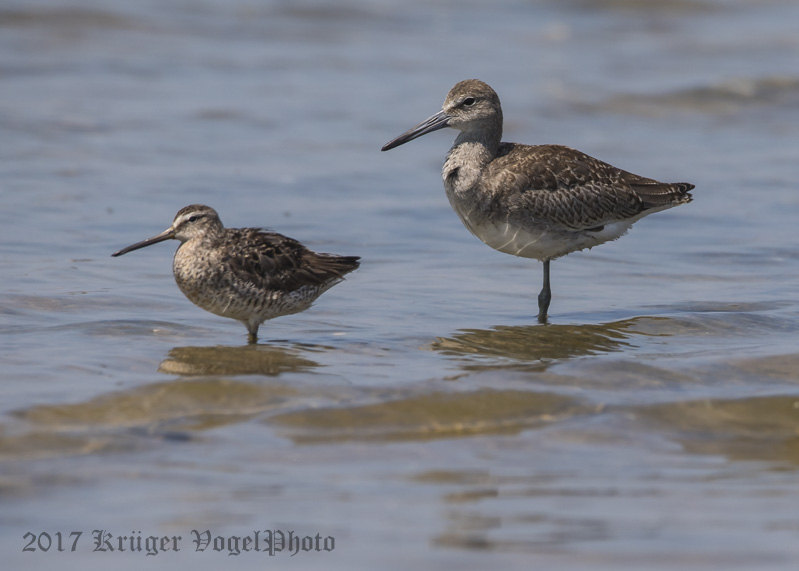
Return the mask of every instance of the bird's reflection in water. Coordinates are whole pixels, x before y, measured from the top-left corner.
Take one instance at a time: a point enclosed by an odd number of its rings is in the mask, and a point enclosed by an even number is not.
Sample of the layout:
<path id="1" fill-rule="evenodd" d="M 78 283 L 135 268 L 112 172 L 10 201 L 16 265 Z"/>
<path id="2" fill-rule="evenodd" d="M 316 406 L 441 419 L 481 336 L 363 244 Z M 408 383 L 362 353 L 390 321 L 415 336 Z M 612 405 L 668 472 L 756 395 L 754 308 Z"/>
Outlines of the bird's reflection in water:
<path id="1" fill-rule="evenodd" d="M 246 421 L 267 411 L 278 409 L 294 399 L 303 398 L 303 392 L 280 379 L 265 379 L 256 377 L 277 377 L 285 373 L 307 371 L 320 365 L 303 356 L 299 349 L 250 345 L 241 347 L 178 347 L 171 350 L 168 357 L 159 367 L 160 372 L 191 377 L 133 386 L 123 390 L 104 393 L 82 402 L 41 404 L 14 412 L 14 416 L 30 423 L 35 428 L 44 449 L 61 433 L 68 432 L 78 438 L 79 446 L 87 449 L 102 446 L 112 449 L 128 445 L 131 437 L 161 437 L 173 440 L 191 440 L 198 431 Z M 252 375 L 252 379 L 232 379 L 238 375 Z"/>
<path id="2" fill-rule="evenodd" d="M 433 349 L 447 355 L 462 357 L 485 357 L 527 362 L 541 362 L 621 351 L 635 344 L 629 339 L 634 335 L 652 335 L 640 330 L 636 327 L 641 319 L 657 321 L 662 318 L 647 317 L 630 319 L 603 324 L 569 325 L 556 325 L 498 326 L 488 329 L 464 329 L 449 337 L 437 339 L 432 345 Z"/>
<path id="3" fill-rule="evenodd" d="M 176 347 L 169 351 L 168 356 L 159 366 L 158 371 L 162 373 L 187 376 L 208 375 L 252 375 L 275 376 L 288 372 L 304 371 L 320 366 L 317 362 L 302 356 L 298 350 L 278 347 L 258 345 L 241 346 Z"/>

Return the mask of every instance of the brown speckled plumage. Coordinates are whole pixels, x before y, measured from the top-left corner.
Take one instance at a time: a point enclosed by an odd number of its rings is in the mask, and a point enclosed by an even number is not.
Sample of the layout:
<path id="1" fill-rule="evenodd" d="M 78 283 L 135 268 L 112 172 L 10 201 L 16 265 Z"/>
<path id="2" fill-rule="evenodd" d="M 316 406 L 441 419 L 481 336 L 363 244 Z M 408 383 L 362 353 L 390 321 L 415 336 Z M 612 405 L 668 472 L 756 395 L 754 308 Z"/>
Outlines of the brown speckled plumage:
<path id="1" fill-rule="evenodd" d="M 465 80 L 455 85 L 448 94 L 441 111 L 386 144 L 381 150 L 389 150 L 423 135 L 449 126 L 460 131 L 444 162 L 442 175 L 448 199 L 464 224 L 472 233 L 494 249 L 517 256 L 537 259 L 544 262 L 544 286 L 539 297 L 539 321 L 545 321 L 551 295 L 549 283 L 549 263 L 553 259 L 621 237 L 639 219 L 649 214 L 692 201 L 689 191 L 695 187 L 688 183 L 664 183 L 630 173 L 568 147 L 557 145 L 526 145 L 501 142 L 503 118 L 499 97 L 491 87 L 479 80 Z"/>
<path id="2" fill-rule="evenodd" d="M 685 203 L 691 200 L 689 192 L 694 186 L 687 183 L 663 183 L 627 172 L 571 148 L 558 145 L 542 145 L 534 146 L 503 142 L 495 159 L 486 166 L 480 185 L 490 195 L 506 199 L 511 210 L 520 210 L 557 228 L 570 231 L 587 230 L 613 222 L 639 217 L 648 210 Z"/>
<path id="3" fill-rule="evenodd" d="M 158 235 L 130 246 L 112 255 L 116 256 L 172 238 L 182 241 L 173 259 L 173 270 L 177 285 L 190 301 L 211 313 L 241 321 L 247 328 L 252 342 L 256 340 L 259 326 L 263 321 L 280 316 L 304 311 L 323 293 L 359 266 L 358 257 L 340 256 L 313 252 L 295 240 L 274 232 L 253 228 L 224 228 L 215 210 L 205 205 L 189 205 L 178 212 L 170 228 Z"/>

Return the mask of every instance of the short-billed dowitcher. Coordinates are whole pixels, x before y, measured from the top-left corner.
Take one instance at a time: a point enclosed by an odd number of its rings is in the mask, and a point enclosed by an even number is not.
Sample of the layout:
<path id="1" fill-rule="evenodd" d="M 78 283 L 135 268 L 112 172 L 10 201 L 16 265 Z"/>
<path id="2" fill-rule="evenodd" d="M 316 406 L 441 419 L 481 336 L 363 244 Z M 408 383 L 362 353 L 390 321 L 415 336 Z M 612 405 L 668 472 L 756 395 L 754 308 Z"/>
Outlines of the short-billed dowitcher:
<path id="1" fill-rule="evenodd" d="M 690 191 L 695 186 L 688 183 L 664 183 L 627 172 L 571 148 L 558 145 L 526 145 L 502 142 L 503 118 L 499 97 L 491 87 L 482 81 L 472 79 L 459 82 L 448 93 L 441 111 L 384 145 L 381 150 L 389 150 L 428 133 L 447 127 L 460 131 L 444 162 L 442 176 L 447 197 L 463 223 L 474 235 L 496 250 L 517 256 L 536 259 L 544 263 L 543 287 L 538 297 L 538 321 L 545 322 L 551 298 L 550 279 L 550 261 L 567 254 L 620 238 L 641 217 L 691 201 Z"/>
<path id="2" fill-rule="evenodd" d="M 297 241 L 277 233 L 256 228 L 225 228 L 215 210 L 205 205 L 192 205 L 182 208 L 176 215 L 171 226 L 162 233 L 115 252 L 114 257 L 169 239 L 175 239 L 181 242 L 174 256 L 173 271 L 178 287 L 191 302 L 212 313 L 240 321 L 247 327 L 249 342 L 255 342 L 260 324 L 269 319 L 306 310 L 325 291 L 342 280 L 344 276 L 359 267 L 359 257 L 317 253 L 310 250 Z"/>

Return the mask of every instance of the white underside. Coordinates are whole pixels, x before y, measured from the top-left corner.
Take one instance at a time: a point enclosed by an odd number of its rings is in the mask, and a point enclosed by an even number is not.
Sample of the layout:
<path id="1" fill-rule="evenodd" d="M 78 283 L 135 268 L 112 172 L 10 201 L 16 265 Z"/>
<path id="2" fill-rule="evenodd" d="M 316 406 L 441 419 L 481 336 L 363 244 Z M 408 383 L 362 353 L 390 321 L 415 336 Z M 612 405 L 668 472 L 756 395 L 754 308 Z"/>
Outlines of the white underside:
<path id="1" fill-rule="evenodd" d="M 494 249 L 515 256 L 536 259 L 542 261 L 554 259 L 570 253 L 592 247 L 622 237 L 633 224 L 634 220 L 606 224 L 601 231 L 564 231 L 531 224 L 527 227 L 508 222 L 481 220 L 471 220 L 467 213 L 459 213 L 462 222 L 475 236 Z"/>
<path id="2" fill-rule="evenodd" d="M 633 217 L 613 220 L 613 212 L 608 212 L 608 220 L 596 223 L 602 230 L 571 230 L 556 222 L 536 217 L 534 212 L 524 212 L 508 201 L 504 202 L 481 191 L 477 178 L 482 175 L 480 170 L 465 168 L 464 164 L 468 165 L 468 157 L 460 156 L 460 166 L 452 167 L 449 162 L 459 163 L 452 150 L 443 169 L 444 186 L 448 200 L 468 230 L 485 243 L 496 250 L 516 256 L 546 261 L 618 239 L 626 233 L 636 221 L 645 216 L 675 206 L 671 204 L 646 210 Z M 468 149 L 468 145 L 462 144 L 457 149 Z"/>

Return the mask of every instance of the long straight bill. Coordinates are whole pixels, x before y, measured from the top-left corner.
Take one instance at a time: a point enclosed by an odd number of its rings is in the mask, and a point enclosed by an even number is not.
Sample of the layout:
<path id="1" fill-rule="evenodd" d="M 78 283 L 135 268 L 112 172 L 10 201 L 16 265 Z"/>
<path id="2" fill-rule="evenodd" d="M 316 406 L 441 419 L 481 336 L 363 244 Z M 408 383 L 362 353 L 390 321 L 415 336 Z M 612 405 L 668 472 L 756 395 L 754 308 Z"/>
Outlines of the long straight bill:
<path id="1" fill-rule="evenodd" d="M 436 114 L 387 143 L 381 149 L 381 151 L 387 151 L 428 133 L 447 127 L 449 123 L 450 118 L 443 110 Z"/>
<path id="2" fill-rule="evenodd" d="M 132 251 L 152 245 L 166 240 L 174 238 L 174 231 L 172 227 L 170 227 L 162 233 L 142 241 L 135 243 L 112 254 L 112 257 L 120 256 Z"/>

